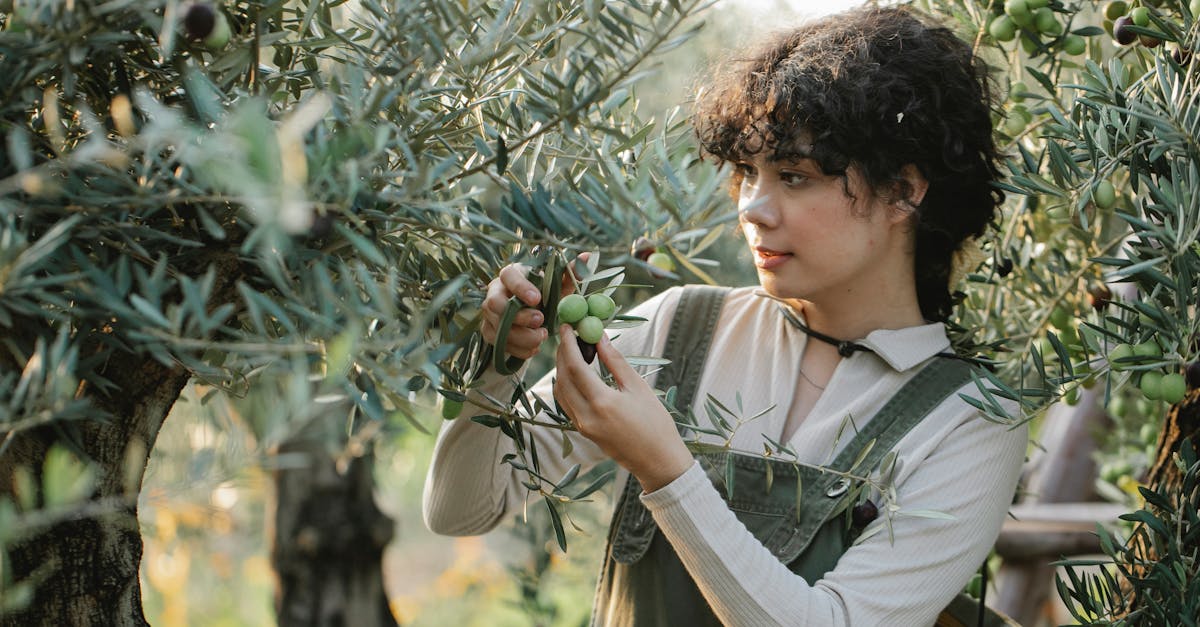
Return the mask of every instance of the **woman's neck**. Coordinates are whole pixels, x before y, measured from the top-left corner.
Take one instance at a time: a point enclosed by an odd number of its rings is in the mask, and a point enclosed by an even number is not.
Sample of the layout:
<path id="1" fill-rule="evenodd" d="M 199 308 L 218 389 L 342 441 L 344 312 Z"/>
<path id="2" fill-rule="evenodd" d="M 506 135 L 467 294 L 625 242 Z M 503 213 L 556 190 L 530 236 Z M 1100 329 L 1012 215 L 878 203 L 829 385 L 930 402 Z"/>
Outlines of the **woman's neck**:
<path id="1" fill-rule="evenodd" d="M 885 294 L 869 295 L 863 294 L 868 298 L 844 299 L 834 303 L 827 299 L 815 300 L 792 299 L 788 302 L 803 313 L 807 326 L 824 334 L 840 340 L 855 340 L 863 338 L 873 331 L 883 329 L 900 329 L 925 324 L 915 293 L 909 299 L 899 295 L 889 296 Z"/>

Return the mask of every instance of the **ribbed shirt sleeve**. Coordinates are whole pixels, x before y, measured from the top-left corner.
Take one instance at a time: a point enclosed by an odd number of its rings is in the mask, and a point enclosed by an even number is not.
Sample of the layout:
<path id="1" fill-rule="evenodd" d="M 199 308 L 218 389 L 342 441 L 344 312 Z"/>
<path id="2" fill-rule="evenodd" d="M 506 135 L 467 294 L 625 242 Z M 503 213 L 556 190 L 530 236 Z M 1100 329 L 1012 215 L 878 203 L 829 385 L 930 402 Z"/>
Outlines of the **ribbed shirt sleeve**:
<path id="1" fill-rule="evenodd" d="M 467 410 L 462 417 L 444 423 L 440 429 L 424 487 L 422 508 L 425 525 L 435 533 L 458 536 L 483 534 L 491 530 L 510 513 L 520 510 L 531 492 L 520 482 L 528 475 L 500 462 L 504 455 L 515 451 L 515 443 L 497 428 L 490 428 L 471 421 Z M 659 352 L 680 291 L 676 288 L 660 294 L 628 312 L 648 321 L 634 327 L 610 332 L 614 346 L 624 355 L 650 355 Z M 567 433 L 573 451 L 567 456 L 561 455 L 563 432 L 557 429 L 528 426 L 524 431 L 528 439 L 536 440 L 542 476 L 560 478 L 572 465 L 579 463 L 583 472 L 606 457 L 603 452 L 589 440 L 572 431 Z M 488 406 L 488 397 L 506 402 L 526 373 L 523 367 L 516 375 L 506 377 L 489 370 L 482 375 L 482 384 L 468 392 L 469 400 Z M 555 372 L 551 371 L 534 384 L 529 391 L 553 407 L 553 380 Z M 552 420 L 542 412 L 535 419 L 542 423 Z"/>

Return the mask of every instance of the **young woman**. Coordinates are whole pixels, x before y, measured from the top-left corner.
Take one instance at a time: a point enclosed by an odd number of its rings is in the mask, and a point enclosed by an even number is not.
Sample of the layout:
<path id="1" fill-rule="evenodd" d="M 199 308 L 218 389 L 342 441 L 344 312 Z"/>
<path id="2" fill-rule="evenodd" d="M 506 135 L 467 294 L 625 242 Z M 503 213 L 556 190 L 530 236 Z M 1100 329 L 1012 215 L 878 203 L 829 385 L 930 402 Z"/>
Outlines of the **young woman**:
<path id="1" fill-rule="evenodd" d="M 956 253 L 991 221 L 1002 196 L 994 188 L 997 154 L 992 140 L 988 70 L 953 33 L 904 8 L 863 8 L 803 25 L 728 63 L 699 98 L 694 127 L 706 155 L 734 166 L 733 186 L 742 229 L 757 267 L 760 286 L 723 293 L 707 323 L 686 289 L 671 289 L 631 311 L 650 321 L 599 343 L 598 356 L 614 378 L 608 386 L 570 340 L 558 343 L 557 368 L 532 391 L 556 400 L 578 430 L 570 458 L 558 460 L 559 434 L 532 430 L 548 475 L 611 458 L 626 472 L 592 618 L 598 625 L 931 625 L 978 569 L 994 543 L 1014 491 L 1026 448 L 1027 431 L 983 419 L 959 394 L 979 394 L 951 352 L 942 322 L 951 311 L 950 276 Z M 424 507 L 427 524 L 436 532 L 461 535 L 487 532 L 527 499 L 520 475 L 497 462 L 512 444 L 497 431 L 462 419 L 443 426 L 426 486 Z M 739 394 L 747 414 L 773 408 L 724 437 L 701 433 L 699 441 L 730 446 L 731 455 L 693 454 L 651 386 L 662 387 L 669 368 L 645 380 L 621 355 L 665 353 L 683 365 L 670 372 L 670 384 L 693 390 L 689 407 L 701 417 L 708 396 L 731 408 Z M 493 342 L 500 312 L 511 294 L 534 306 L 541 297 L 520 266 L 509 266 L 491 283 L 485 303 L 484 337 Z M 547 336 L 540 313 L 523 310 L 504 350 L 521 358 L 535 353 Z M 492 373 L 484 390 L 494 398 L 507 398 L 515 382 Z M 890 485 L 899 513 L 872 518 L 871 509 L 893 502 L 871 488 Z M 682 351 L 699 338 L 711 341 L 701 357 Z M 684 325 L 692 337 L 670 340 L 671 328 Z M 844 481 L 868 472 L 879 481 Z M 812 470 L 830 464 L 844 474 Z M 852 465 L 865 449 L 868 462 Z"/>

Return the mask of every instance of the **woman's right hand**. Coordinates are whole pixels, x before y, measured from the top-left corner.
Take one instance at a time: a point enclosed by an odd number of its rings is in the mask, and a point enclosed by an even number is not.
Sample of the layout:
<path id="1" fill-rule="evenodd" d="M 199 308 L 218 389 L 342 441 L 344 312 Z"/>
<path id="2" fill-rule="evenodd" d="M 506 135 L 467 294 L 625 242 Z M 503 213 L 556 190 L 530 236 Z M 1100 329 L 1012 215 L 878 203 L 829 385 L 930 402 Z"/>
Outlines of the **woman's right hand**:
<path id="1" fill-rule="evenodd" d="M 509 355 L 522 359 L 529 359 L 538 353 L 542 344 L 548 337 L 545 316 L 555 316 L 557 312 L 542 312 L 537 308 L 541 303 L 542 296 L 537 286 L 526 278 L 530 268 L 522 264 L 510 264 L 501 269 L 497 277 L 490 282 L 483 302 L 481 331 L 486 342 L 495 346 L 500 321 L 509 299 L 515 295 L 526 306 L 519 311 L 508 335 L 507 344 L 503 349 Z M 574 293 L 574 279 L 563 272 L 562 295 Z M 586 263 L 588 253 L 581 253 L 575 261 Z"/>

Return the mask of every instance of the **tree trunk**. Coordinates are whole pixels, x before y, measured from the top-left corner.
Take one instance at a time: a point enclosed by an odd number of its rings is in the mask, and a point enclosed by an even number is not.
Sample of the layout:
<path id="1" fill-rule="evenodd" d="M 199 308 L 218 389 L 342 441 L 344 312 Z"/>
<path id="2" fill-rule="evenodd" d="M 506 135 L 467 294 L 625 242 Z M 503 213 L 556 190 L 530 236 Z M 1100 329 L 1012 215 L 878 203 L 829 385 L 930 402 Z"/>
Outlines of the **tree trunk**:
<path id="1" fill-rule="evenodd" d="M 97 418 L 49 424 L 8 433 L 0 453 L 0 495 L 13 495 L 16 467 L 29 469 L 39 487 L 36 506 L 43 506 L 40 484 L 46 455 L 56 443 L 78 452 L 97 474 L 93 492 L 69 517 L 53 520 L 9 545 L 8 563 L 13 581 L 35 581 L 32 600 L 22 611 L 0 615 L 0 627 L 61 626 L 145 627 L 139 576 L 143 547 L 137 515 L 137 501 L 149 456 L 164 421 L 191 375 L 182 368 L 164 365 L 146 356 L 117 351 L 111 353 L 96 374 L 115 385 L 112 392 L 99 391 L 81 382 L 76 397 L 87 398 L 97 410 Z M 237 254 L 219 250 L 194 261 L 198 272 L 213 264 L 218 271 L 209 306 L 234 300 L 236 282 L 241 275 Z M 42 319 L 17 319 L 5 339 L 25 355 L 31 355 L 37 337 L 51 335 Z M 81 337 L 77 343 L 100 355 L 105 342 Z M 0 351 L 0 366 L 24 368 L 9 351 Z"/>
<path id="2" fill-rule="evenodd" d="M 1158 454 L 1155 462 L 1149 471 L 1146 483 L 1153 489 L 1160 486 L 1179 487 L 1182 481 L 1182 474 L 1171 458 L 1178 451 L 1183 440 L 1191 437 L 1195 445 L 1200 446 L 1200 438 L 1196 438 L 1200 431 L 1200 390 L 1192 389 L 1182 402 L 1174 406 L 1168 411 L 1163 428 L 1160 432 L 1157 447 Z"/>
<path id="3" fill-rule="evenodd" d="M 73 517 L 53 523 L 14 543 L 9 557 L 14 581 L 30 578 L 36 582 L 32 603 L 23 611 L 4 616 L 1 625 L 17 627 L 39 626 L 147 626 L 143 613 L 139 577 L 142 543 L 137 518 L 137 498 L 148 457 L 164 420 L 190 376 L 186 371 L 169 369 L 156 362 L 146 361 L 139 364 L 113 364 L 105 376 L 119 386 L 120 392 L 110 397 L 93 397 L 94 405 L 113 416 L 111 421 L 91 420 L 41 427 L 16 434 L 0 465 L 0 489 L 11 491 L 13 471 L 18 465 L 30 469 L 39 483 L 46 454 L 55 442 L 65 441 L 82 452 L 93 462 L 97 477 L 94 495 Z"/>
<path id="4" fill-rule="evenodd" d="M 275 473 L 275 500 L 272 535 L 272 563 L 277 575 L 276 605 L 278 624 L 284 627 L 394 627 L 397 623 L 391 612 L 383 586 L 382 553 L 394 534 L 393 522 L 377 507 L 373 497 L 372 454 L 353 455 L 333 450 L 331 439 L 300 434 L 279 446 L 280 469 Z"/>
<path id="5" fill-rule="evenodd" d="M 1150 490 L 1157 491 L 1165 487 L 1164 492 L 1176 498 L 1180 495 L 1183 481 L 1183 474 L 1172 458 L 1179 450 L 1184 440 L 1190 438 L 1193 446 L 1200 447 L 1200 389 L 1191 389 L 1183 401 L 1169 409 L 1157 443 L 1158 455 L 1147 476 L 1146 483 Z M 1154 547 L 1147 545 L 1142 534 L 1135 531 L 1130 538 L 1130 544 L 1139 558 L 1148 562 L 1157 561 L 1158 557 Z M 1126 578 L 1120 581 L 1123 590 L 1132 598 L 1128 608 L 1131 613 L 1138 608 L 1142 600 L 1133 592 L 1133 586 Z M 1188 545 L 1181 542 L 1177 550 L 1183 555 L 1195 555 L 1200 551 L 1200 547 L 1195 544 Z M 1172 507 L 1179 507 L 1179 502 L 1172 502 Z M 1139 528 L 1145 523 L 1138 523 Z"/>

